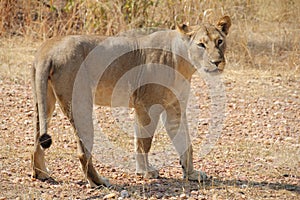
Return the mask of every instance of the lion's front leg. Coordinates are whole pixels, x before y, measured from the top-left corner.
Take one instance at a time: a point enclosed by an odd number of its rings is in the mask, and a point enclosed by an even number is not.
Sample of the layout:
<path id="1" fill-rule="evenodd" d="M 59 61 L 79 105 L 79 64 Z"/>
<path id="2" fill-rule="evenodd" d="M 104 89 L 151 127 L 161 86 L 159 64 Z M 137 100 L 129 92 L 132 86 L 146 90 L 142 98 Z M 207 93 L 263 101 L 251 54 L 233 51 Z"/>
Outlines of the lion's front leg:
<path id="1" fill-rule="evenodd" d="M 205 173 L 200 171 L 194 170 L 193 163 L 193 154 L 192 145 L 188 131 L 188 127 L 185 110 L 184 113 L 178 106 L 175 105 L 167 109 L 167 114 L 165 122 L 165 126 L 168 134 L 171 139 L 174 146 L 176 150 L 180 157 L 180 163 L 182 167 L 183 173 L 183 178 L 193 181 L 202 181 L 208 179 Z"/>
<path id="2" fill-rule="evenodd" d="M 158 107 L 152 107 L 149 109 L 144 108 L 146 107 L 138 107 L 137 105 L 136 110 L 135 135 L 135 141 L 136 163 L 136 174 L 141 175 L 146 178 L 158 178 L 159 174 L 157 170 L 149 163 L 148 154 L 150 150 L 153 137 L 159 118 L 162 109 Z"/>
<path id="3" fill-rule="evenodd" d="M 193 165 L 193 154 L 192 145 L 188 145 L 190 146 L 186 148 L 188 149 L 181 155 L 180 156 L 180 163 L 182 167 L 183 173 L 183 178 L 192 181 L 203 181 L 207 180 L 208 177 L 207 176 L 204 172 L 200 171 L 194 170 Z"/>
<path id="4" fill-rule="evenodd" d="M 152 137 L 148 138 L 135 138 L 136 162 L 136 174 L 141 175 L 145 178 L 158 178 L 159 174 L 157 170 L 152 166 L 150 165 L 148 157 L 148 154 L 150 150 L 152 139 Z"/>

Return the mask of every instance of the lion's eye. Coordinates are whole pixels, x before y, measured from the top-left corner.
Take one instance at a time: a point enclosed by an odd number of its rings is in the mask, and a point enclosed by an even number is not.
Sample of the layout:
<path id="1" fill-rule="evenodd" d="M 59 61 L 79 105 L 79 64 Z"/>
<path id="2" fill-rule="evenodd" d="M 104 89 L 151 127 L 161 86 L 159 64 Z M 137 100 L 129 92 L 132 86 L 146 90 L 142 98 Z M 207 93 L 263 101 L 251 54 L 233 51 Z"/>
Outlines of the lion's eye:
<path id="1" fill-rule="evenodd" d="M 223 42 L 223 40 L 222 39 L 218 39 L 217 42 L 218 46 L 222 44 Z"/>
<path id="2" fill-rule="evenodd" d="M 197 45 L 200 47 L 205 49 L 206 47 L 204 43 L 198 43 Z"/>

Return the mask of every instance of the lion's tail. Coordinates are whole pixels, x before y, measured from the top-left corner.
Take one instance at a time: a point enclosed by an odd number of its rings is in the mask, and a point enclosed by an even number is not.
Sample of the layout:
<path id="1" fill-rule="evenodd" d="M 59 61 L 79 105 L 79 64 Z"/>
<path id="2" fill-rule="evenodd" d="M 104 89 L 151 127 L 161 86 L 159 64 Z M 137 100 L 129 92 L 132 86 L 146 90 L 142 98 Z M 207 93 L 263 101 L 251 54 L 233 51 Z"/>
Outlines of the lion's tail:
<path id="1" fill-rule="evenodd" d="M 47 128 L 48 124 L 47 119 L 47 100 L 48 80 L 52 63 L 51 59 L 44 59 L 46 60 L 40 59 L 36 59 L 35 63 L 33 64 L 32 71 L 32 87 L 34 95 L 35 107 L 36 114 L 35 121 L 35 139 L 39 141 L 40 145 L 45 149 L 50 147 L 52 143 L 52 141 L 51 136 L 47 134 Z"/>

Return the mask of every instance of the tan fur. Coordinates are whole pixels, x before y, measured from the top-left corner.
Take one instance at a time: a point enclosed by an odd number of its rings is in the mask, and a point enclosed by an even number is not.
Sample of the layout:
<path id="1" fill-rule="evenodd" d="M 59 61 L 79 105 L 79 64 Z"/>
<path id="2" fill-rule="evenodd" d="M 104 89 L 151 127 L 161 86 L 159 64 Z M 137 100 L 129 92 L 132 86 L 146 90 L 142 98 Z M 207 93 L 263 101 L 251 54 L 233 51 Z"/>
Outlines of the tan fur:
<path id="1" fill-rule="evenodd" d="M 76 75 L 81 65 L 87 56 L 96 58 L 102 55 L 89 54 L 98 45 L 102 41 L 106 39 L 105 37 L 91 36 L 67 36 L 65 37 L 55 38 L 45 42 L 38 51 L 32 71 L 32 81 L 36 112 L 35 146 L 32 155 L 32 164 L 33 176 L 42 179 L 49 178 L 44 159 L 44 151 L 40 143 L 41 136 L 47 135 L 47 129 L 57 101 L 65 114 L 75 128 L 74 120 L 71 111 L 73 87 Z M 224 56 L 226 45 L 226 36 L 231 23 L 230 18 L 226 16 L 219 20 L 216 25 L 207 24 L 203 24 L 191 27 L 183 25 L 177 27 L 177 30 L 154 33 L 150 35 L 137 38 L 133 37 L 107 38 L 110 40 L 122 40 L 130 43 L 164 43 L 169 46 L 173 45 L 175 40 L 180 43 L 187 42 L 191 42 L 198 45 L 193 45 L 188 49 L 178 49 L 189 56 L 190 60 L 186 60 L 179 56 L 161 51 L 145 50 L 139 52 L 139 58 L 134 52 L 123 56 L 110 66 L 101 78 L 98 84 L 95 96 L 95 104 L 102 106 L 111 106 L 111 99 L 114 87 L 122 75 L 131 68 L 140 64 L 153 62 L 163 64 L 170 66 L 183 76 L 186 80 L 190 81 L 193 74 L 196 70 L 195 66 L 203 66 L 209 74 L 223 71 L 225 66 L 225 60 Z M 149 109 L 156 104 L 162 105 L 167 114 L 166 128 L 171 140 L 175 137 L 174 133 L 178 130 L 179 121 L 184 119 L 181 106 L 174 94 L 167 88 L 154 84 L 148 84 L 135 91 L 130 98 L 129 106 L 135 108 L 139 129 L 145 129 L 153 127 L 147 131 L 154 132 L 158 120 L 162 110 L 160 110 L 152 116 L 149 116 Z M 79 158 L 85 175 L 91 186 L 96 186 L 101 184 L 109 185 L 108 180 L 98 175 L 92 163 L 91 154 L 87 150 L 80 137 L 80 130 L 76 130 Z M 146 138 L 136 138 L 135 143 L 137 155 L 137 173 L 141 174 L 146 177 L 155 178 L 158 176 L 158 172 L 148 163 L 148 153 L 150 149 L 153 136 Z M 190 146 L 185 153 L 179 157 L 183 169 L 184 177 L 190 180 L 194 180 L 205 179 L 205 174 L 197 171 L 193 169 L 192 158 L 192 149 Z M 171 76 L 170 80 L 176 84 L 177 78 Z M 196 53 L 200 51 L 204 52 L 202 58 Z M 107 47 L 107 49 L 113 51 L 115 47 Z M 90 65 L 94 64 L 86 61 L 85 65 Z M 139 60 L 142 54 L 144 61 Z M 89 133 L 88 137 L 92 136 L 93 133 Z M 184 132 L 183 136 L 188 137 Z"/>

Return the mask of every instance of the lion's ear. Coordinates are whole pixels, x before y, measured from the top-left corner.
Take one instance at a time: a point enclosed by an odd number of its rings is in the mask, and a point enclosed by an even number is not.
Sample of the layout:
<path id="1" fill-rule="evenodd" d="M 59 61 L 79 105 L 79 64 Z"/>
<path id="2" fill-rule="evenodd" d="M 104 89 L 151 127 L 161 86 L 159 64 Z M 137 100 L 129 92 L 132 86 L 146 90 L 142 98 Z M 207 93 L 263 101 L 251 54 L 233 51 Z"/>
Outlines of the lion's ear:
<path id="1" fill-rule="evenodd" d="M 189 26 L 185 24 L 179 24 L 181 25 L 176 25 L 176 27 L 177 31 L 181 33 L 182 35 L 187 36 L 190 38 L 193 34 L 194 32 L 192 28 L 192 27 Z"/>
<path id="2" fill-rule="evenodd" d="M 229 31 L 229 29 L 231 25 L 231 20 L 229 16 L 225 16 L 221 18 L 220 18 L 216 25 L 218 29 L 225 33 L 227 35 Z"/>
<path id="3" fill-rule="evenodd" d="M 188 25 L 184 24 L 177 24 L 176 27 L 179 32 L 183 34 L 185 34 L 189 32 L 189 30 Z"/>

